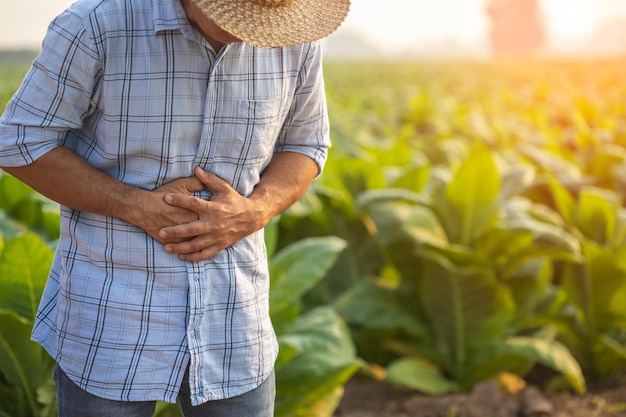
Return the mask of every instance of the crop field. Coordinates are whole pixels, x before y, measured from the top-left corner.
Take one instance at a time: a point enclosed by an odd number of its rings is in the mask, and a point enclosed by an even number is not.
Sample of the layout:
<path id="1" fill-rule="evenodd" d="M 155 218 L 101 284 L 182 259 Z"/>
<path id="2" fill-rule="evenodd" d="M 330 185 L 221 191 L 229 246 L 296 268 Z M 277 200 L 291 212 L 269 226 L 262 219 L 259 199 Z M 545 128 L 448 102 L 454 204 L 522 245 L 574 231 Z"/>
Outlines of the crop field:
<path id="1" fill-rule="evenodd" d="M 326 62 L 325 70 L 333 147 L 324 172 L 300 201 L 268 226 L 266 234 L 272 277 L 271 312 L 281 349 L 277 365 L 277 416 L 332 416 L 348 380 L 359 375 L 433 396 L 468 391 L 480 382 L 505 375 L 522 380 L 539 367 L 550 371 L 549 387 L 584 394 L 591 381 L 626 371 L 626 58 L 588 61 L 542 60 L 375 62 Z M 0 292 L 0 415 L 46 416 L 53 412 L 54 392 L 48 377 L 52 362 L 39 348 L 27 339 L 58 234 L 57 206 L 7 175 L 0 174 L 0 285 L 8 290 Z M 28 65 L 28 57 L 0 60 L 0 111 L 18 85 Z M 159 409 L 163 416 L 174 414 L 164 403 Z"/>

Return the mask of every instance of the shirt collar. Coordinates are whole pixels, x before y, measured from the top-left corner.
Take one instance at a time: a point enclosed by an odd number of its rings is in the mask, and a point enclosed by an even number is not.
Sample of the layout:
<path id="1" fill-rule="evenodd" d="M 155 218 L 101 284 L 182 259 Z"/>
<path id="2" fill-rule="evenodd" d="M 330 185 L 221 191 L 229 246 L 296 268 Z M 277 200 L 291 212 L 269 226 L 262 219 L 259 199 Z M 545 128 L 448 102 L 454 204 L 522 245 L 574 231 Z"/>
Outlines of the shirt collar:
<path id="1" fill-rule="evenodd" d="M 193 30 L 187 18 L 181 3 L 180 0 L 152 0 L 154 21 L 154 31 L 155 35 L 164 31 L 178 30 L 188 37 L 193 37 Z"/>

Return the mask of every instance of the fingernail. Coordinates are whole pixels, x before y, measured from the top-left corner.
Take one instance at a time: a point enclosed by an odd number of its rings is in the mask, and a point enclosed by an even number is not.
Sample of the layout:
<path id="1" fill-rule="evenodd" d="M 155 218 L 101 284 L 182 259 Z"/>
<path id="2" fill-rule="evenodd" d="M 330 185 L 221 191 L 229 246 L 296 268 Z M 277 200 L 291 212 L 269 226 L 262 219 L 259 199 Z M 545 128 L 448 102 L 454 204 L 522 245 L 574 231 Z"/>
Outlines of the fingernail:
<path id="1" fill-rule="evenodd" d="M 169 203 L 173 202 L 174 198 L 173 196 L 168 194 L 168 195 L 165 196 L 165 201 Z"/>

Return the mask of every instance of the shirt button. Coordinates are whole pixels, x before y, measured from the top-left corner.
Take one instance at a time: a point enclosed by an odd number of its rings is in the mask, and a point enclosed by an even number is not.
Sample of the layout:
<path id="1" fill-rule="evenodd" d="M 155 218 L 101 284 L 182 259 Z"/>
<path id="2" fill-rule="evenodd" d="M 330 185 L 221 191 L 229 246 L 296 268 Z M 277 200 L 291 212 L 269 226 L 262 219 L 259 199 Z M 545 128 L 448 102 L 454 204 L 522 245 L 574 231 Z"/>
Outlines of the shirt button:
<path id="1" fill-rule="evenodd" d="M 192 278 L 197 281 L 200 279 L 200 275 L 198 274 L 193 274 Z"/>

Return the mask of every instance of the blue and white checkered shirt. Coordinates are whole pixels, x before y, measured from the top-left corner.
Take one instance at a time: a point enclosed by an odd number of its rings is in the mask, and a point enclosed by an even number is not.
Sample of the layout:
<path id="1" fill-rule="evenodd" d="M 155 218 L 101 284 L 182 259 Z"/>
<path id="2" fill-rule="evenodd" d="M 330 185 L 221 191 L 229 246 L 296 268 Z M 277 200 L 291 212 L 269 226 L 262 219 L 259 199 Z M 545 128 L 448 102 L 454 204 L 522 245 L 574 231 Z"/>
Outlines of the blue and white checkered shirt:
<path id="1" fill-rule="evenodd" d="M 319 42 L 281 49 L 259 49 L 243 43 L 230 44 L 217 54 L 189 23 L 178 0 L 80 0 L 52 22 L 40 54 L 0 120 L 0 166 L 27 165 L 59 145 L 69 147 L 95 167 L 124 182 L 150 190 L 177 178 L 191 176 L 196 165 L 225 179 L 242 195 L 250 195 L 274 152 L 290 151 L 308 155 L 322 168 L 330 145 Z M 122 220 L 61 207 L 61 237 L 33 330 L 33 339 L 41 343 L 73 381 L 91 394 L 110 399 L 126 401 L 162 400 L 174 403 L 185 369 L 189 364 L 192 404 L 235 396 L 257 387 L 272 371 L 277 352 L 277 343 L 268 312 L 269 279 L 263 231 L 255 233 L 204 262 L 187 262 L 165 252 L 163 246 L 140 229 Z M 209 199 L 208 191 L 196 194 Z"/>

